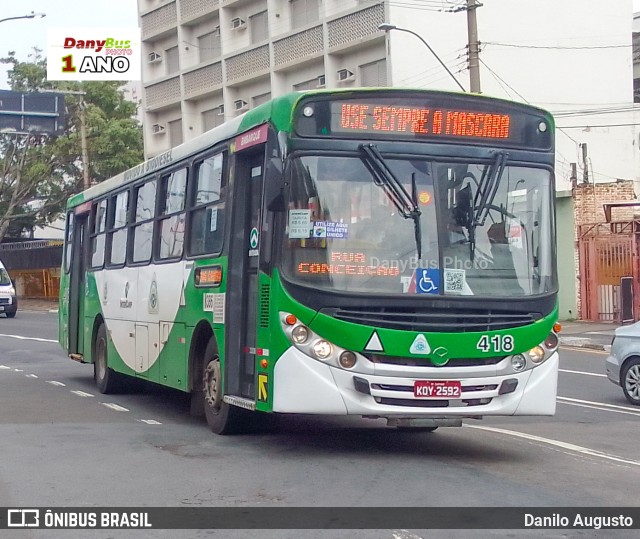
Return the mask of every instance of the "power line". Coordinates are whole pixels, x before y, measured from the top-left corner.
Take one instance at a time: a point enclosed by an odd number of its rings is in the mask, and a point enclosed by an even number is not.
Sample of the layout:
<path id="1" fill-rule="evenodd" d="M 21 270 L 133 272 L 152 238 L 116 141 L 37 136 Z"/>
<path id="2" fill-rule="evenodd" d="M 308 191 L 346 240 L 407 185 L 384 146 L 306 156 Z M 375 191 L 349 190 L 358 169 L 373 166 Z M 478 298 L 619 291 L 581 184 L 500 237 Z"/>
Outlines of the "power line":
<path id="1" fill-rule="evenodd" d="M 604 45 L 580 46 L 552 46 L 532 45 L 524 44 L 522 45 L 510 43 L 504 43 L 485 41 L 481 44 L 503 47 L 534 49 L 561 50 L 581 50 L 604 49 L 625 48 L 632 47 L 632 44 Z"/>

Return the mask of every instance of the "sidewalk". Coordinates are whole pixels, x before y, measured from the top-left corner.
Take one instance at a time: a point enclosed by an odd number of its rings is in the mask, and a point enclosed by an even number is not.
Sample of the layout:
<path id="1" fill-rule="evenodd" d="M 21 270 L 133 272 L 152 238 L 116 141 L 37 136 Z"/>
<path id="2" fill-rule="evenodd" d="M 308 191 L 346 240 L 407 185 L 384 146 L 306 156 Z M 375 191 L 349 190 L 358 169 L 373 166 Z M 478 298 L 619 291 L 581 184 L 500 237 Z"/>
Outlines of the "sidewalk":
<path id="1" fill-rule="evenodd" d="M 22 298 L 18 298 L 18 312 L 23 311 L 57 312 L 58 308 L 58 299 L 40 299 Z"/>
<path id="2" fill-rule="evenodd" d="M 573 321 L 571 322 L 561 322 L 562 329 L 559 335 L 561 345 L 589 348 L 597 350 L 609 351 L 611 342 L 616 328 L 620 327 L 620 323 L 608 322 Z"/>

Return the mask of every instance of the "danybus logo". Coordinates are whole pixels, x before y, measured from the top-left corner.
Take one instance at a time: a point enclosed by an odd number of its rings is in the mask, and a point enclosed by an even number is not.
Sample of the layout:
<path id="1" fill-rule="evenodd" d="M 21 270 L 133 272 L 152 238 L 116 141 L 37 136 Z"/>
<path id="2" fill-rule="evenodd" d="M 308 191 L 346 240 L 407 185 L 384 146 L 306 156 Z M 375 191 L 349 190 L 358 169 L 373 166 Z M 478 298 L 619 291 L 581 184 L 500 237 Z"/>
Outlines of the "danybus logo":
<path id="1" fill-rule="evenodd" d="M 48 33 L 47 62 L 47 80 L 141 80 L 141 41 L 139 28 L 51 28 Z"/>

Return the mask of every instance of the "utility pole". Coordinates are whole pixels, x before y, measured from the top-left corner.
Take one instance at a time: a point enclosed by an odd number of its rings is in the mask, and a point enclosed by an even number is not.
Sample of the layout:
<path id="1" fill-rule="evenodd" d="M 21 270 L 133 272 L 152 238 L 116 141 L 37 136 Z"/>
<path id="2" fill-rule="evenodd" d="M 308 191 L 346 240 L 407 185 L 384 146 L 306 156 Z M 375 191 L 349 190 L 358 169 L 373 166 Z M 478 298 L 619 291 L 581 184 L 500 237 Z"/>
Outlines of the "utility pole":
<path id="1" fill-rule="evenodd" d="M 79 106 L 80 110 L 80 124 L 81 146 L 83 177 L 83 189 L 85 190 L 90 187 L 88 151 L 87 146 L 86 121 L 86 104 L 84 100 L 84 93 L 81 93 Z"/>
<path id="2" fill-rule="evenodd" d="M 481 93 L 479 65 L 479 48 L 477 24 L 476 9 L 483 5 L 476 2 L 478 0 L 467 0 L 466 13 L 467 11 L 468 39 L 468 56 L 470 80 L 470 91 L 473 93 Z"/>

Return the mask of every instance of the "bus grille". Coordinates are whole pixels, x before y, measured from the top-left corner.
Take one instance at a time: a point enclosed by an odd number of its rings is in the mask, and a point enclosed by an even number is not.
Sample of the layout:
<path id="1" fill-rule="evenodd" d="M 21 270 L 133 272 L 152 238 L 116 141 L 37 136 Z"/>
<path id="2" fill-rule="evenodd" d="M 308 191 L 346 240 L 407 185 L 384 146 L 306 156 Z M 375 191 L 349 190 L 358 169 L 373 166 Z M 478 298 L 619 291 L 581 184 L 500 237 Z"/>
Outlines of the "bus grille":
<path id="1" fill-rule="evenodd" d="M 382 307 L 373 307 L 369 308 L 332 308 L 322 309 L 323 313 L 343 321 L 383 328 L 395 329 L 420 332 L 474 332 L 506 329 L 523 326 L 530 324 L 543 317 L 540 313 L 515 314 L 481 309 L 459 313 L 443 310 L 417 311 L 410 309 L 389 309 Z"/>

